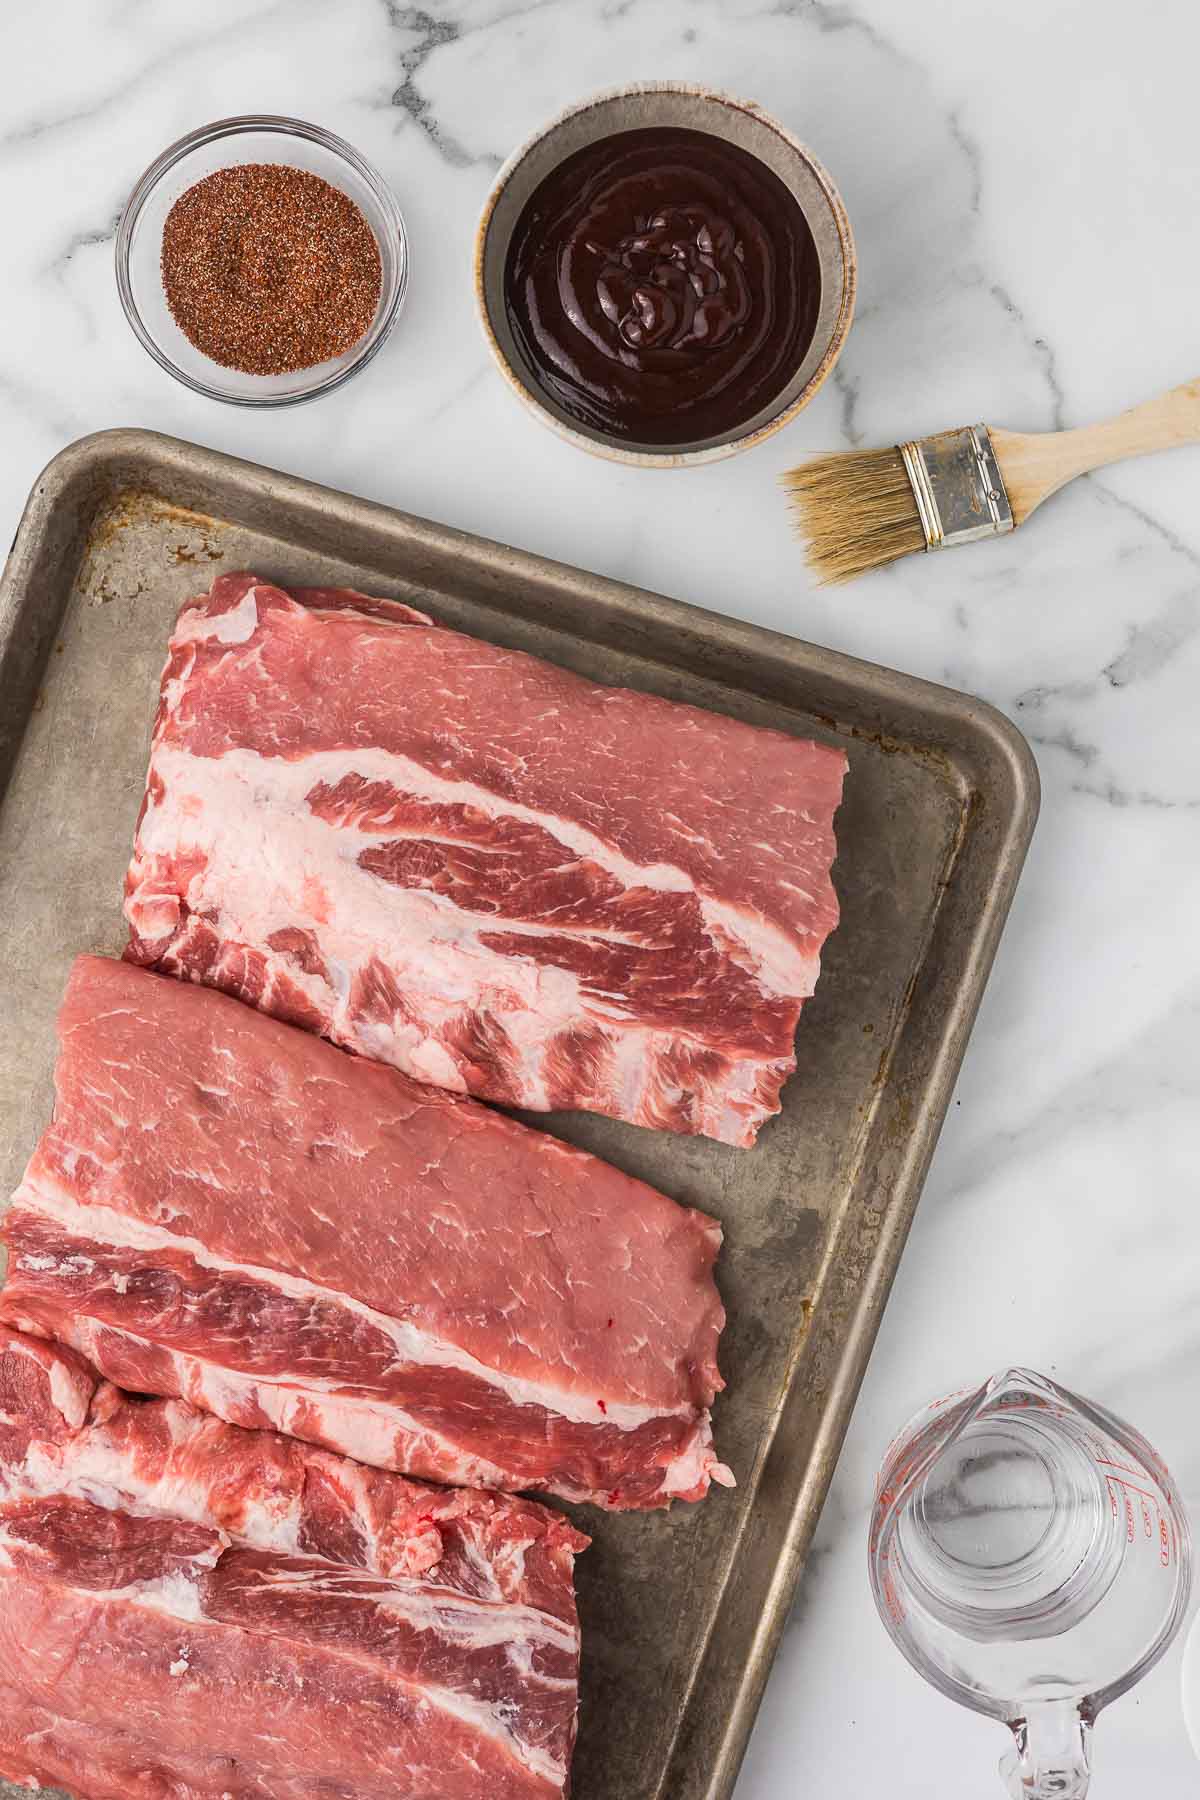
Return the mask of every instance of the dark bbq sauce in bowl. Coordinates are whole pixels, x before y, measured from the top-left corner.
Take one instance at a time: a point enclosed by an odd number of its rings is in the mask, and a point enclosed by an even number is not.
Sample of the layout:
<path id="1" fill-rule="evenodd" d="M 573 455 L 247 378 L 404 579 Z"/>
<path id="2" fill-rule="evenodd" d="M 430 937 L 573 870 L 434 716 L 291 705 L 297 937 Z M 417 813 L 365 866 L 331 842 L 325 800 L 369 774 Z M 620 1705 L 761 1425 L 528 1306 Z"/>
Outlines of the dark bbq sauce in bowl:
<path id="1" fill-rule="evenodd" d="M 505 271 L 504 298 L 511 330 L 535 385 L 574 420 L 631 443 L 671 447 L 732 436 L 776 397 L 796 373 L 812 340 L 821 303 L 817 247 L 800 206 L 771 168 L 739 146 L 705 132 L 669 127 L 634 130 L 603 138 L 568 157 L 544 179 L 524 208 L 513 233 Z"/>

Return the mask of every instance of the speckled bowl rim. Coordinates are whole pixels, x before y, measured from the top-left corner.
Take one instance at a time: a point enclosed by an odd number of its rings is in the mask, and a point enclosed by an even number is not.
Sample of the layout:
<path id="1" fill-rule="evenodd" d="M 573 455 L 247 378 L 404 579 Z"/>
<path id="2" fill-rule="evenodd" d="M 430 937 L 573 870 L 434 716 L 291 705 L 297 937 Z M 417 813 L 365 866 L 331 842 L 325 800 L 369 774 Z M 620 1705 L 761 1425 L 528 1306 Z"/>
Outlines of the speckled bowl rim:
<path id="1" fill-rule="evenodd" d="M 503 163 L 481 213 L 474 244 L 474 285 L 477 314 L 493 360 L 519 400 L 560 437 L 588 453 L 635 467 L 676 468 L 709 464 L 751 448 L 778 432 L 804 409 L 825 382 L 842 351 L 853 318 L 857 285 L 857 254 L 845 205 L 832 178 L 807 146 L 757 103 L 703 85 L 667 81 L 613 85 L 565 108 L 520 145 Z M 803 388 L 775 415 L 750 430 L 723 442 L 699 447 L 656 450 L 631 446 L 625 441 L 578 431 L 543 402 L 521 371 L 510 360 L 493 327 L 487 300 L 485 275 L 489 234 L 495 211 L 516 170 L 543 141 L 574 117 L 621 99 L 672 93 L 710 103 L 714 114 L 727 110 L 743 113 L 771 131 L 802 161 L 828 205 L 841 252 L 842 294 L 826 346 Z"/>

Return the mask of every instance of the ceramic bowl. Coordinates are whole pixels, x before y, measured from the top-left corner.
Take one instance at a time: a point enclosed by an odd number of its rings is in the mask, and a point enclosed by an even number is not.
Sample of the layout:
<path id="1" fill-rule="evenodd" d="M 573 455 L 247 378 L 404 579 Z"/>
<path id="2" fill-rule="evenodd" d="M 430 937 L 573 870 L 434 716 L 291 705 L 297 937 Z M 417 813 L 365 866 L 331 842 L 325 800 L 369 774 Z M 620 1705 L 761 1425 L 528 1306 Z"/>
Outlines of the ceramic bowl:
<path id="1" fill-rule="evenodd" d="M 664 82 L 633 85 L 604 91 L 568 109 L 521 147 L 502 168 L 481 217 L 476 237 L 475 270 L 476 299 L 483 330 L 499 369 L 518 396 L 541 420 L 577 447 L 634 466 L 682 467 L 712 462 L 752 446 L 782 427 L 808 403 L 830 373 L 844 344 L 852 318 L 856 283 L 856 255 L 846 211 L 832 180 L 809 150 L 755 104 L 698 86 Z M 596 141 L 617 133 L 653 127 L 679 127 L 713 134 L 760 158 L 780 179 L 803 211 L 816 245 L 822 286 L 816 330 L 802 361 L 773 400 L 743 423 L 735 436 L 666 447 L 632 442 L 577 420 L 540 386 L 510 330 L 504 299 L 505 270 L 514 229 L 532 193 L 564 159 Z"/>

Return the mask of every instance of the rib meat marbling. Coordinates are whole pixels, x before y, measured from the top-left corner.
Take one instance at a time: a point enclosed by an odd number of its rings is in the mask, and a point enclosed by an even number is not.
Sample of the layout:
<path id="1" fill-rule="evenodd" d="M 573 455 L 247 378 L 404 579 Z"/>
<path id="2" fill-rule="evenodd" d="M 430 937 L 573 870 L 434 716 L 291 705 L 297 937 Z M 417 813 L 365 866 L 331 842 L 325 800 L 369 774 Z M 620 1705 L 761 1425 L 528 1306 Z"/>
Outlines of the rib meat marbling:
<path id="1" fill-rule="evenodd" d="M 557 1800 L 565 1794 L 576 1718 L 579 1639 L 572 1560 L 588 1541 L 545 1507 L 487 1493 L 428 1489 L 265 1432 L 243 1432 L 176 1401 L 135 1400 L 94 1376 L 71 1352 L 7 1331 L 0 1333 L 0 1391 L 6 1435 L 0 1442 L 0 1770 L 14 1780 L 63 1786 L 94 1800 Z"/>
<path id="2" fill-rule="evenodd" d="M 409 607 L 337 590 L 282 590 L 247 574 L 223 576 L 182 611 L 171 641 L 126 899 L 131 958 L 222 989 L 429 1083 L 532 1109 L 579 1108 L 749 1146 L 795 1064 L 793 1040 L 802 1004 L 816 983 L 822 944 L 839 917 L 830 873 L 845 760 L 840 751 L 649 695 L 598 686 L 541 660 L 443 629 Z"/>
<path id="3" fill-rule="evenodd" d="M 180 1396 L 236 1425 L 273 1427 L 376 1466 L 470 1486 L 543 1490 L 616 1508 L 646 1508 L 704 1496 L 711 1479 L 731 1480 L 712 1452 L 708 1407 L 721 1385 L 715 1347 L 725 1318 L 712 1275 L 720 1226 L 594 1158 L 479 1105 L 345 1052 L 217 993 L 101 957 L 75 961 L 61 1013 L 56 1108 L 0 1229 L 10 1252 L 0 1318 L 65 1342 L 128 1391 Z"/>

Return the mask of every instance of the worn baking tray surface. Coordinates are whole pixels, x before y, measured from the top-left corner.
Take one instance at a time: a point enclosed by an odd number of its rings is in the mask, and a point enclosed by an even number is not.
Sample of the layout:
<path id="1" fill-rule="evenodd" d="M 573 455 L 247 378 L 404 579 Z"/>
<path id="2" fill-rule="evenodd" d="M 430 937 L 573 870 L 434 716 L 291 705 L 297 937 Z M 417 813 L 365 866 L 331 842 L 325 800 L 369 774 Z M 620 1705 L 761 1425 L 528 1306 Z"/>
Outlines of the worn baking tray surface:
<path id="1" fill-rule="evenodd" d="M 534 651 L 582 673 L 845 746 L 850 762 L 835 874 L 843 914 L 797 1036 L 799 1068 L 752 1152 L 576 1114 L 533 1120 L 721 1219 L 727 1235 L 718 1275 L 730 1318 L 720 1357 L 729 1388 L 714 1410 L 717 1444 L 740 1486 L 669 1514 L 609 1516 L 578 1509 L 595 1545 L 578 1565 L 585 1667 L 576 1800 L 717 1800 L 730 1792 L 797 1574 L 817 1518 L 1036 815 L 1037 775 L 1023 739 L 993 711 L 963 696 L 151 433 L 119 430 L 83 440 L 59 455 L 36 484 L 0 589 L 0 780 L 10 775 L 0 818 L 0 1190 L 12 1189 L 50 1105 L 54 1018 L 69 962 L 78 951 L 121 951 L 120 892 L 138 809 L 164 646 L 178 605 L 221 571 L 248 568 L 280 583 L 347 584 L 416 601 L 444 622 L 500 643 Z"/>

